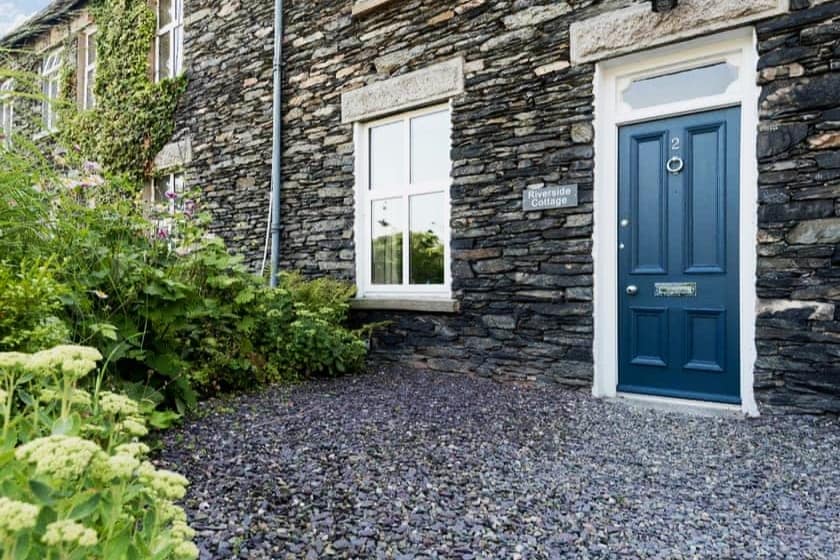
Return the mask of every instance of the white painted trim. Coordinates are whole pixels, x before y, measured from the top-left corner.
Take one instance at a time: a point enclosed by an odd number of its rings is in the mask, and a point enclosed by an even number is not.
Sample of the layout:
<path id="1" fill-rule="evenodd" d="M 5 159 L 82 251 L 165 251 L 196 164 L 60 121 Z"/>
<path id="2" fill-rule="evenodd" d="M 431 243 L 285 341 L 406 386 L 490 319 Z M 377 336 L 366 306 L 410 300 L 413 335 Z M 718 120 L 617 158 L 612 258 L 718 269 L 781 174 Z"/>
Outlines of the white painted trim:
<path id="1" fill-rule="evenodd" d="M 452 261 L 451 240 L 451 177 L 444 183 L 410 185 L 410 122 L 412 118 L 448 110 L 451 124 L 452 110 L 451 103 L 434 105 L 388 117 L 366 122 L 354 123 L 354 141 L 355 163 L 354 167 L 355 237 L 356 281 L 358 299 L 378 298 L 392 300 L 398 299 L 415 300 L 419 299 L 446 300 L 451 299 L 451 265 Z M 408 254 L 409 236 L 403 235 L 403 285 L 383 286 L 373 285 L 370 281 L 370 237 L 368 229 L 369 206 L 371 199 L 368 189 L 370 175 L 368 133 L 371 128 L 385 124 L 400 121 L 404 122 L 405 186 L 409 187 L 408 191 L 380 192 L 374 199 L 387 198 L 391 195 L 404 197 L 406 201 L 405 212 L 407 226 L 410 209 L 407 202 L 412 195 L 443 192 L 446 212 L 444 223 L 444 281 L 443 285 L 425 286 L 408 284 Z"/>
<path id="2" fill-rule="evenodd" d="M 618 317 L 617 216 L 618 130 L 619 125 L 741 104 L 740 238 L 740 306 L 741 412 L 752 416 L 759 415 L 754 393 L 756 295 L 757 175 L 756 139 L 758 123 L 757 103 L 760 91 L 756 83 L 757 48 L 754 30 L 750 27 L 603 62 L 596 65 L 594 82 L 595 104 L 595 171 L 593 256 L 594 266 L 594 337 L 593 346 L 594 368 L 593 395 L 597 397 L 616 397 L 618 380 Z M 679 64 L 683 68 L 703 64 L 716 57 L 730 57 L 738 52 L 740 87 L 723 95 L 679 102 L 656 108 L 656 112 L 618 110 L 618 80 L 624 77 L 658 73 Z"/>

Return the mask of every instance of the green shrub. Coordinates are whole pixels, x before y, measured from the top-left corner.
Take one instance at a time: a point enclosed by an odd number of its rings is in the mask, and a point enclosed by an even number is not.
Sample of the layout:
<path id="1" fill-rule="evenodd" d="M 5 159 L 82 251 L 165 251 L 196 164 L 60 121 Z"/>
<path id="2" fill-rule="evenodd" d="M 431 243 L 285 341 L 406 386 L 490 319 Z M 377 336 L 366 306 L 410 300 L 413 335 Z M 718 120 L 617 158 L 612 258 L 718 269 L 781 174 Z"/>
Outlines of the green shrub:
<path id="1" fill-rule="evenodd" d="M 35 559 L 139 558 L 194 559 L 199 553 L 192 541 L 194 531 L 187 525 L 184 511 L 173 502 L 184 497 L 187 480 L 176 473 L 157 469 L 146 459 L 149 448 L 137 439 L 147 434 L 147 406 L 123 395 L 101 390 L 100 381 L 87 379 L 102 356 L 93 347 L 61 346 L 33 354 L 0 353 L 0 411 L 2 418 L 2 438 L 0 442 L 0 551 L 4 558 Z"/>
<path id="2" fill-rule="evenodd" d="M 68 341 L 70 334 L 68 327 L 61 318 L 63 305 L 62 299 L 68 292 L 67 288 L 56 280 L 52 267 L 52 260 L 45 261 L 25 259 L 14 265 L 7 262 L 0 262 L 0 350 L 16 350 L 29 351 L 62 343 Z"/>
<path id="3" fill-rule="evenodd" d="M 345 327 L 354 287 L 329 279 L 306 281 L 298 275 L 285 275 L 279 288 L 271 289 L 245 266 L 241 257 L 231 255 L 222 240 L 206 233 L 210 217 L 200 210 L 197 193 L 182 194 L 173 216 L 168 203 L 150 207 L 139 199 L 137 184 L 118 178 L 103 179 L 96 165 L 88 162 L 79 169 L 64 168 L 64 177 L 46 167 L 36 156 L 17 155 L 31 164 L 14 163 L 16 170 L 40 187 L 29 191 L 13 176 L 0 175 L 0 198 L 27 200 L 28 242 L 22 245 L 14 236 L 0 235 L 0 254 L 15 254 L 7 263 L 6 283 L 21 283 L 18 292 L 10 292 L 17 315 L 26 321 L 0 316 L 0 349 L 27 350 L 66 340 L 98 348 L 107 358 L 113 381 L 134 394 L 151 388 L 180 413 L 195 405 L 197 396 L 311 375 L 333 375 L 355 371 L 364 365 L 365 344 L 361 335 Z M 10 227 L 0 211 L 0 233 Z M 12 221 L 20 219 L 22 210 L 6 215 Z"/>

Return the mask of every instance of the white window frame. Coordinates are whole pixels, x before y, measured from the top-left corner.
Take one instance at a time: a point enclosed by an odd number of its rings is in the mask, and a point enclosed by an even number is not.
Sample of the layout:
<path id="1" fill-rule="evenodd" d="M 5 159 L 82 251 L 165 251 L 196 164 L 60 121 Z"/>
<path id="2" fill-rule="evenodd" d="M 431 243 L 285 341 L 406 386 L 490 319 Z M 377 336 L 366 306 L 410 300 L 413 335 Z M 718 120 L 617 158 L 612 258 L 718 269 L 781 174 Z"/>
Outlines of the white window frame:
<path id="1" fill-rule="evenodd" d="M 172 0 L 172 15 L 170 23 L 160 27 L 160 1 L 158 0 L 155 7 L 156 18 L 158 22 L 155 43 L 155 81 L 158 82 L 164 79 L 173 78 L 177 76 L 182 72 L 183 56 L 184 16 L 184 0 Z M 169 36 L 170 48 L 168 63 L 172 73 L 168 75 L 161 75 L 160 39 L 164 36 Z"/>
<path id="2" fill-rule="evenodd" d="M 89 90 L 92 90 L 95 80 L 96 69 L 98 58 L 98 50 L 97 53 L 97 60 L 91 61 L 90 56 L 91 48 L 91 41 L 96 41 L 95 36 L 98 30 L 94 27 L 89 29 L 84 32 L 84 47 L 85 45 L 83 76 L 82 74 L 83 109 L 88 110 L 94 108 L 96 104 L 96 100 L 94 95 L 89 95 Z"/>
<path id="3" fill-rule="evenodd" d="M 170 187 L 166 193 L 173 192 L 182 197 L 183 197 L 185 188 L 185 180 L 184 173 L 180 172 L 171 172 L 158 175 L 152 178 L 150 183 L 149 202 L 154 204 L 165 202 L 169 205 L 168 212 L 173 216 L 177 210 L 178 198 L 168 199 L 161 201 L 156 198 L 158 182 L 164 179 L 168 179 Z"/>
<path id="4" fill-rule="evenodd" d="M 40 76 L 42 88 L 42 94 L 44 98 L 42 102 L 42 121 L 47 132 L 53 132 L 57 129 L 58 115 L 56 104 L 58 103 L 61 93 L 61 69 L 63 65 L 63 49 L 58 49 L 49 52 L 43 57 Z M 48 86 L 53 84 L 56 85 L 54 98 L 50 96 L 50 88 Z"/>
<path id="5" fill-rule="evenodd" d="M 412 119 L 444 111 L 449 115 L 451 131 L 452 108 L 450 103 L 434 105 L 355 125 L 354 136 L 356 159 L 356 197 L 355 201 L 356 215 L 356 261 L 357 297 L 363 299 L 433 299 L 449 300 L 451 296 L 451 183 L 451 155 L 450 160 L 450 173 L 444 181 L 412 185 L 410 180 L 411 164 L 410 124 Z M 410 279 L 410 210 L 409 199 L 414 195 L 444 193 L 443 243 L 444 247 L 444 282 L 440 285 L 408 285 Z M 403 238 L 403 285 L 378 285 L 372 283 L 371 226 L 371 202 L 387 198 L 401 198 L 403 202 L 403 222 L 405 226 Z M 404 168 L 403 183 L 400 188 L 377 190 L 374 194 L 370 189 L 370 132 L 372 128 L 403 121 L 404 147 Z M 451 133 L 447 150 L 451 153 Z"/>
<path id="6" fill-rule="evenodd" d="M 7 147 L 11 146 L 13 130 L 14 130 L 14 100 L 13 93 L 15 85 L 14 79 L 7 79 L 0 86 L 0 116 L 0 126 L 2 126 L 2 132 L 4 136 L 3 145 Z"/>
<path id="7" fill-rule="evenodd" d="M 754 368 L 757 354 L 755 342 L 757 251 L 757 171 L 756 140 L 758 124 L 757 108 L 760 90 L 756 82 L 757 44 L 754 29 L 750 27 L 611 59 L 597 64 L 594 82 L 595 100 L 595 170 L 593 258 L 594 264 L 594 334 L 593 338 L 594 380 L 592 392 L 595 397 L 619 397 L 617 390 L 619 365 L 618 350 L 618 131 L 620 126 L 650 120 L 733 106 L 741 106 L 740 179 L 739 190 L 740 320 L 740 382 L 742 405 L 734 409 L 746 415 L 757 416 L 758 410 L 754 394 Z M 725 60 L 739 67 L 739 79 L 722 94 L 679 101 L 632 111 L 619 98 L 625 84 L 631 80 L 698 67 Z M 682 407 L 697 406 L 707 410 L 716 409 L 729 410 L 732 406 L 689 400 L 632 396 L 638 399 Z"/>

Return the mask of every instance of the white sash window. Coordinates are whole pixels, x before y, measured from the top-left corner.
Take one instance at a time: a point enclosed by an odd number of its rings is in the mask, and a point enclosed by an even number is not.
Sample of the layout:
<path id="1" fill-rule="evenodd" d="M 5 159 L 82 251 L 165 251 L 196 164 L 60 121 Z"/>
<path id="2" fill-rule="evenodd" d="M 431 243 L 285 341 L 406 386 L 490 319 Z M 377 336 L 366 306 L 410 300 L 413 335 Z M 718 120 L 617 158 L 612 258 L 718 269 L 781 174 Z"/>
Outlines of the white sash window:
<path id="1" fill-rule="evenodd" d="M 451 118 L 449 106 L 439 106 L 361 125 L 357 148 L 360 166 L 357 214 L 360 220 L 357 248 L 360 295 L 375 297 L 450 297 L 450 175 Z"/>
<path id="2" fill-rule="evenodd" d="M 184 7 L 183 0 L 158 0 L 157 9 L 158 28 L 155 46 L 155 81 L 175 77 L 181 73 L 183 61 Z"/>
<path id="3" fill-rule="evenodd" d="M 46 55 L 42 63 L 41 75 L 42 93 L 42 118 L 44 127 L 48 131 L 55 131 L 57 127 L 58 116 L 57 109 L 57 104 L 59 99 L 60 87 L 60 81 L 62 61 L 62 52 L 58 50 Z"/>

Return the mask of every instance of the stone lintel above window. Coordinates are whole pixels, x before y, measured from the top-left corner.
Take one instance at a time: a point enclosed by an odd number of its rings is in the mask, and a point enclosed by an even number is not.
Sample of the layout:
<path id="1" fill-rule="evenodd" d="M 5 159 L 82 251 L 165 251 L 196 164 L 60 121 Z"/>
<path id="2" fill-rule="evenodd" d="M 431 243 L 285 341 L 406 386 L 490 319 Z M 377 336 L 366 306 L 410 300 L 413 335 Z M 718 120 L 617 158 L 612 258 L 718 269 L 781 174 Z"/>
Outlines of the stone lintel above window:
<path id="1" fill-rule="evenodd" d="M 156 171 L 170 171 L 176 169 L 182 169 L 192 161 L 192 148 L 190 136 L 178 141 L 167 144 L 157 155 L 154 160 L 154 166 Z"/>
<path id="2" fill-rule="evenodd" d="M 464 59 L 459 57 L 454 59 L 427 67 L 417 71 L 374 83 L 364 87 L 346 92 L 342 96 L 342 122 L 347 123 L 369 120 L 402 111 L 414 109 L 445 101 L 464 92 Z"/>
<path id="3" fill-rule="evenodd" d="M 395 3 L 399 0 L 353 0 L 352 15 L 356 17 L 362 16 L 386 5 Z"/>
<path id="4" fill-rule="evenodd" d="M 653 13 L 649 2 L 644 2 L 609 12 L 572 24 L 570 31 L 571 57 L 573 64 L 597 61 L 677 41 L 737 27 L 749 23 L 787 12 L 790 0 L 680 0 L 676 8 L 665 13 Z"/>

